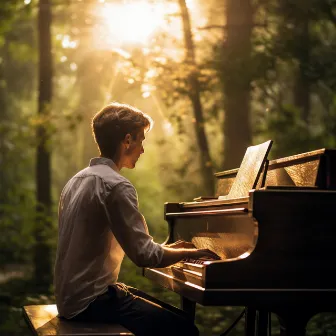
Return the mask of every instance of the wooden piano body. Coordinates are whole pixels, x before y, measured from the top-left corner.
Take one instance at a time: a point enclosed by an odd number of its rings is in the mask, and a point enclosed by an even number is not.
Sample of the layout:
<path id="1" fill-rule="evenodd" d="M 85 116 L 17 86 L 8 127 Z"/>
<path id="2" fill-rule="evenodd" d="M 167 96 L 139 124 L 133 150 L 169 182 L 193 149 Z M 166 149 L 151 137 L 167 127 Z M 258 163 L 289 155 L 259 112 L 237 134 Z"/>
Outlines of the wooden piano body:
<path id="1" fill-rule="evenodd" d="M 260 324 L 259 335 L 267 335 L 261 325 L 267 323 L 262 312 L 272 312 L 277 314 L 282 324 L 282 335 L 295 336 L 305 335 L 305 327 L 310 318 L 317 313 L 327 311 L 336 311 L 334 303 L 336 298 L 336 276 L 333 271 L 336 233 L 336 151 L 328 148 L 270 161 L 263 169 L 255 186 L 246 196 L 233 198 L 220 196 L 229 195 L 238 170 L 232 170 L 216 174 L 217 180 L 217 191 L 214 199 L 189 202 L 165 204 L 165 217 L 169 226 L 168 244 L 180 239 L 193 242 L 198 248 L 209 248 L 220 256 L 221 260 L 200 262 L 196 261 L 181 262 L 166 268 L 144 269 L 144 276 L 181 295 L 185 309 L 195 310 L 195 304 L 226 306 L 246 306 L 253 312 L 259 312 Z M 246 328 L 246 334 L 255 335 L 255 323 L 250 321 Z"/>

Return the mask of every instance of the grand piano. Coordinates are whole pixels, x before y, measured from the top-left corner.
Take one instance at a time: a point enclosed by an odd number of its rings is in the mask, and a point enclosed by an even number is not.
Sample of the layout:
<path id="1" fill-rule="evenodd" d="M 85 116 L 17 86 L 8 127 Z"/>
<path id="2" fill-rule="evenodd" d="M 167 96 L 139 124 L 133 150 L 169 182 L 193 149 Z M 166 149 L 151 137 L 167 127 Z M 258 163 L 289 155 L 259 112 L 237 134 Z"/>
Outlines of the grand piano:
<path id="1" fill-rule="evenodd" d="M 280 323 L 280 334 L 288 336 L 305 336 L 307 322 L 315 315 L 321 312 L 336 312 L 336 277 L 333 267 L 335 263 L 336 227 L 336 149 L 322 149 L 269 161 L 268 155 L 273 141 L 269 141 L 260 145 L 248 147 L 240 168 L 216 173 L 217 182 L 216 195 L 212 198 L 202 197 L 186 202 L 165 204 L 165 219 L 168 224 L 169 233 L 166 244 L 181 240 L 191 242 L 198 248 L 207 248 L 220 255 L 220 260 L 186 260 L 165 268 L 145 268 L 143 272 L 144 276 L 164 287 L 181 295 L 182 309 L 194 316 L 196 303 L 206 306 L 246 306 L 245 327 L 245 335 L 267 336 L 269 331 L 270 313 L 276 314 Z"/>

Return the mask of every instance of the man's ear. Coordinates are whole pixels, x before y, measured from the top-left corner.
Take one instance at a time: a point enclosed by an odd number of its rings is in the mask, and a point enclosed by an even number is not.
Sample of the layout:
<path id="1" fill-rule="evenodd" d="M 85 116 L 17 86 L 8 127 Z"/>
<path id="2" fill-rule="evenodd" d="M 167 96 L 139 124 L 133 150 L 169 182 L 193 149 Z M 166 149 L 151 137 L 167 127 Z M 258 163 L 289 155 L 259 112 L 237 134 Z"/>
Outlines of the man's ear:
<path id="1" fill-rule="evenodd" d="M 125 136 L 124 140 L 123 141 L 124 145 L 125 144 L 126 149 L 129 149 L 130 146 L 132 141 L 132 137 L 131 134 L 127 133 Z"/>

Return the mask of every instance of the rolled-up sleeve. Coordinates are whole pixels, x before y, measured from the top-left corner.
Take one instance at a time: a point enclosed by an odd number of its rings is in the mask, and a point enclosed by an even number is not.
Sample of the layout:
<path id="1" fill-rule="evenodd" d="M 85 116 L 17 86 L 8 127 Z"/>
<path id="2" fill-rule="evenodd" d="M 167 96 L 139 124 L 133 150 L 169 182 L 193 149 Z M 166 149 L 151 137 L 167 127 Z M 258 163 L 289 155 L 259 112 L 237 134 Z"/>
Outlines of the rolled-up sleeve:
<path id="1" fill-rule="evenodd" d="M 152 237 L 149 235 L 146 222 L 143 216 L 139 211 L 138 206 L 138 200 L 136 191 L 132 184 L 127 182 L 122 182 L 113 187 L 113 188 L 107 197 L 105 205 L 107 214 L 109 219 L 110 227 L 114 235 L 127 256 L 139 267 L 155 267 L 161 262 L 163 254 L 163 249 L 161 245 L 154 242 Z"/>

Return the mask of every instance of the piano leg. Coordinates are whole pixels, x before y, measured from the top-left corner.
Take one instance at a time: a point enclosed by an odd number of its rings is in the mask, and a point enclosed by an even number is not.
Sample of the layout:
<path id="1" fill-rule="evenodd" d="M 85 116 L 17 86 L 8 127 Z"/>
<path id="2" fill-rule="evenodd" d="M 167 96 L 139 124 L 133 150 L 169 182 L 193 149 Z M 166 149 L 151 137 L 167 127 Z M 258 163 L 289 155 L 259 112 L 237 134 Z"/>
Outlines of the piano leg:
<path id="1" fill-rule="evenodd" d="M 181 296 L 180 295 L 181 303 L 181 309 L 187 313 L 192 319 L 193 321 L 195 318 L 195 314 L 196 302 L 190 300 L 185 297 Z"/>
<path id="2" fill-rule="evenodd" d="M 257 336 L 268 336 L 268 324 L 270 323 L 269 318 L 269 312 L 264 310 L 258 310 L 257 313 L 257 320 L 256 318 L 257 325 L 256 329 L 257 333 L 256 332 Z"/>
<path id="3" fill-rule="evenodd" d="M 256 320 L 256 309 L 252 307 L 245 307 L 245 336 L 255 336 L 256 326 L 255 324 Z"/>
<path id="4" fill-rule="evenodd" d="M 270 322 L 269 319 L 269 312 L 265 310 L 256 310 L 255 308 L 251 307 L 246 307 L 245 310 L 245 336 L 268 336 L 268 326 Z"/>

